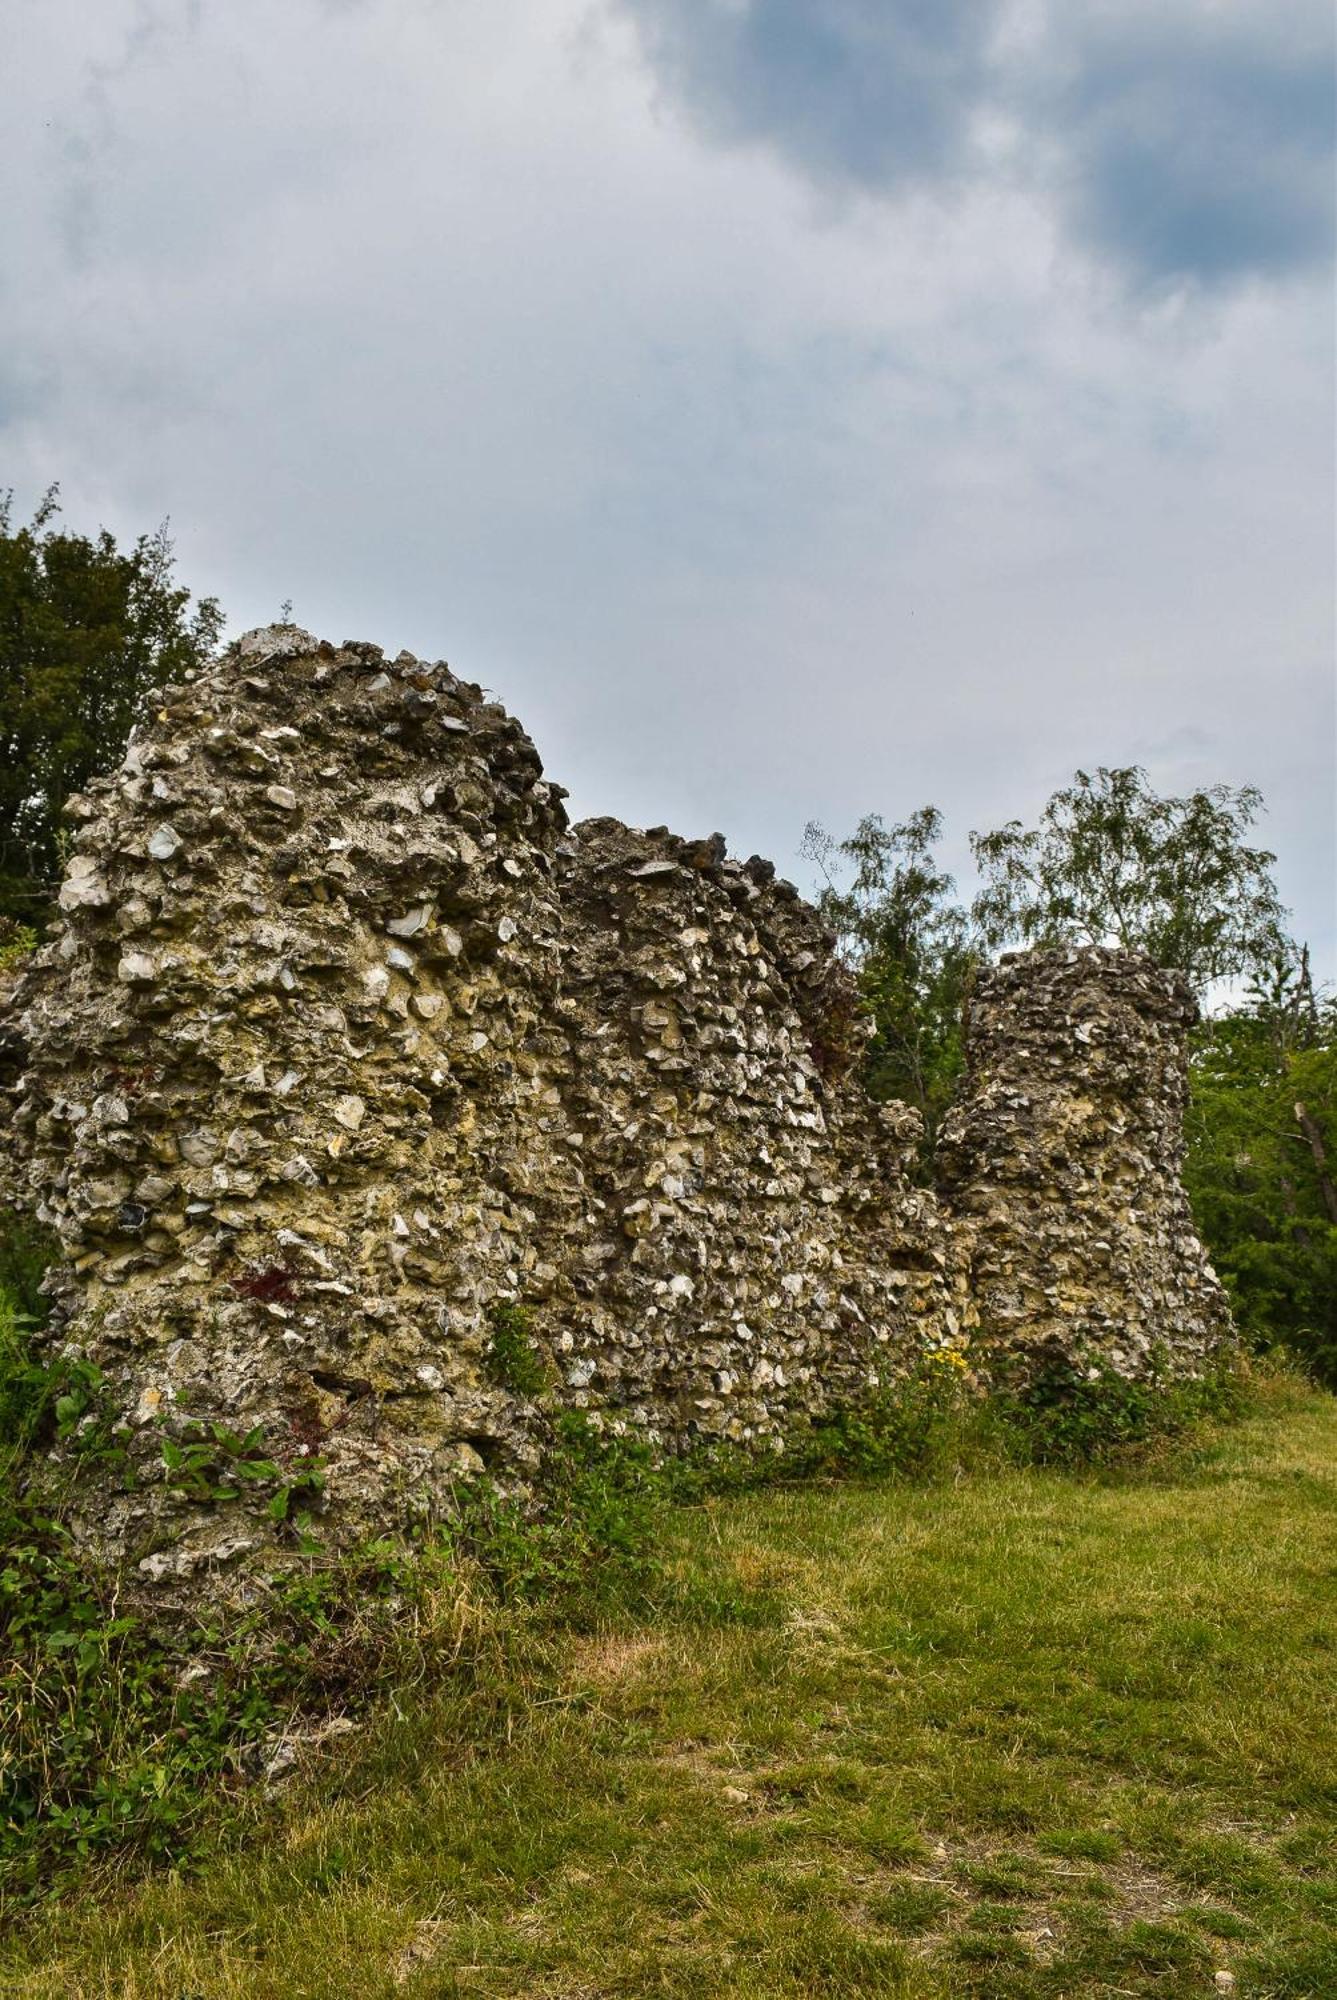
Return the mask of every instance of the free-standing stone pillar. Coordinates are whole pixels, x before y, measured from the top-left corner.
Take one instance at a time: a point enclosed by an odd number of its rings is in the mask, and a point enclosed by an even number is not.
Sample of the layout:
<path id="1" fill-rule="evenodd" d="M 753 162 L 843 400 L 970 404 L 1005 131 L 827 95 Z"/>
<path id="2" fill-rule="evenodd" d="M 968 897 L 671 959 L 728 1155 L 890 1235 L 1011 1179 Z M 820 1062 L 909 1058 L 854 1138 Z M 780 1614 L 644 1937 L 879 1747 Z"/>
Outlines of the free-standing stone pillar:
<path id="1" fill-rule="evenodd" d="M 1227 1301 L 1198 1238 L 1181 1180 L 1187 1083 L 1187 1031 L 1198 1015 L 1187 981 L 1138 955 L 1101 947 L 1013 954 L 980 973 L 967 1016 L 967 1071 L 961 1097 L 944 1123 L 938 1154 L 943 1187 L 954 1213 L 972 1232 L 972 1289 L 979 1320 L 976 1342 L 993 1373 L 1060 1360 L 1138 1376 L 1162 1361 L 1170 1373 L 1197 1373 L 1232 1335 Z"/>

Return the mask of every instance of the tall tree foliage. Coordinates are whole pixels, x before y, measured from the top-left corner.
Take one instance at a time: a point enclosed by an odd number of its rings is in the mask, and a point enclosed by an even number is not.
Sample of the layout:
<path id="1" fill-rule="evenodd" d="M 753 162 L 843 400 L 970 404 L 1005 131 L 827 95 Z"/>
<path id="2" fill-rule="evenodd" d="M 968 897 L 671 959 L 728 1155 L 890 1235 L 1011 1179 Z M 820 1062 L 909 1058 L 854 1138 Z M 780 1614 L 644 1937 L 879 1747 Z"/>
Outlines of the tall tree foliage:
<path id="1" fill-rule="evenodd" d="M 94 775 L 115 767 L 125 747 L 146 689 L 200 664 L 219 638 L 224 619 L 214 598 L 203 598 L 190 610 L 190 592 L 173 579 L 174 557 L 166 525 L 122 551 L 105 529 L 92 539 L 54 526 L 58 513 L 57 488 L 51 487 L 28 525 L 12 527 L 11 496 L 0 496 L 0 918 L 40 924 L 60 872 L 59 817 L 64 800 Z"/>
<path id="2" fill-rule="evenodd" d="M 1033 829 L 1016 820 L 992 833 L 971 833 L 972 850 L 984 884 L 971 909 L 978 932 L 987 945 L 1115 944 L 1143 951 L 1160 965 L 1180 968 L 1201 995 L 1217 980 L 1259 972 L 1284 945 L 1284 916 L 1271 874 L 1275 856 L 1244 838 L 1262 810 L 1261 794 L 1252 787 L 1211 786 L 1179 798 L 1158 796 L 1139 767 L 1099 768 L 1092 774 L 1078 770 L 1072 785 L 1053 794 Z"/>
<path id="3" fill-rule="evenodd" d="M 880 1099 L 899 1098 L 921 1110 L 931 1136 L 952 1094 L 961 1063 L 960 1020 L 966 984 L 975 956 L 966 912 L 955 902 L 955 884 L 936 861 L 935 848 L 942 835 L 942 815 L 930 804 L 891 828 L 877 815 L 864 816 L 850 836 L 838 842 L 815 821 L 806 828 L 802 852 L 822 874 L 816 904 L 857 972 L 875 1031 L 867 1051 L 866 1078 L 871 1094 Z"/>
<path id="4" fill-rule="evenodd" d="M 1245 1004 L 1205 1022 L 1194 1037 L 1185 1175 L 1197 1221 L 1227 1287 L 1242 1331 L 1257 1345 L 1284 1344 L 1322 1380 L 1337 1388 L 1337 1004 L 1315 997 L 1304 954 L 1280 958 L 1257 979 Z"/>

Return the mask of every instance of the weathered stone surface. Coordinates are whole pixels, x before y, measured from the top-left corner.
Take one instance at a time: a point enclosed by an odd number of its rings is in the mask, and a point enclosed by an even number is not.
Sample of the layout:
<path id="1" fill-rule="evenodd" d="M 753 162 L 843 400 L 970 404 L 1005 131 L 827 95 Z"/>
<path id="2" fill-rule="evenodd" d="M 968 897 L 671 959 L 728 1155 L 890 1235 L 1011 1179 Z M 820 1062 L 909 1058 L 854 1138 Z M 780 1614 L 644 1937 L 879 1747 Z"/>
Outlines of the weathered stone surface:
<path id="1" fill-rule="evenodd" d="M 520 725 L 445 668 L 355 643 L 335 648 L 285 626 L 250 634 L 190 684 L 161 691 L 120 772 L 79 799 L 60 922 L 0 1013 L 14 1114 L 9 1190 L 60 1232 L 57 1338 L 103 1370 L 111 1415 L 129 1427 L 130 1479 L 76 1495 L 74 1527 L 94 1551 L 127 1559 L 168 1598 L 267 1561 L 284 1535 L 258 1504 L 201 1502 L 165 1476 L 162 1442 L 194 1419 L 263 1432 L 264 1450 L 293 1479 L 314 1456 L 326 1461 L 322 1533 L 344 1539 L 447 1504 L 455 1481 L 484 1467 L 521 1480 L 542 1451 L 547 1419 L 489 1376 L 490 1310 L 507 1301 L 528 1307 L 556 1399 L 678 1450 L 704 1435 L 767 1448 L 797 1422 L 910 1367 L 927 1350 L 968 1349 L 979 1309 L 989 1344 L 1094 1346 L 1120 1368 L 1140 1368 L 1158 1331 L 1191 1368 L 1229 1331 L 1177 1185 L 1186 1009 L 1180 988 L 1140 962 L 1095 954 L 1019 962 L 985 978 L 973 1012 L 970 1087 L 946 1140 L 952 1212 L 906 1173 L 919 1125 L 907 1107 L 870 1105 L 854 1077 L 861 1034 L 849 984 L 814 914 L 769 863 L 729 861 L 720 835 L 694 842 L 596 819 L 573 830 Z"/>
<path id="2" fill-rule="evenodd" d="M 980 1320 L 977 1338 L 996 1373 L 1009 1359 L 1026 1367 L 1055 1354 L 1134 1375 L 1162 1362 L 1172 1372 L 1197 1373 L 1231 1335 L 1228 1304 L 1196 1233 L 1180 1178 L 1187 1079 L 1184 1036 L 1198 1013 L 1187 981 L 1132 954 L 1102 948 L 1013 955 L 980 975 L 969 1005 L 966 1084 L 941 1133 L 937 1159 L 944 1192 L 972 1237 L 972 1292 Z"/>
<path id="3" fill-rule="evenodd" d="M 544 1257 L 558 1275 L 549 1311 L 571 1399 L 610 1406 L 670 1446 L 701 1433 L 751 1442 L 776 1436 L 793 1417 L 866 1392 L 881 1375 L 902 1370 L 925 1348 L 964 1341 L 968 1315 L 964 1247 L 947 1226 L 933 1195 L 910 1184 L 904 1169 L 920 1126 L 906 1106 L 874 1107 L 845 1072 L 858 1054 L 857 1040 L 836 1059 L 822 1039 L 849 1013 L 850 993 L 814 914 L 791 889 L 724 858 L 723 840 L 693 843 L 600 820 L 583 823 L 560 859 L 559 890 L 569 947 L 558 1006 L 570 1049 L 562 1096 L 580 1196 Z"/>

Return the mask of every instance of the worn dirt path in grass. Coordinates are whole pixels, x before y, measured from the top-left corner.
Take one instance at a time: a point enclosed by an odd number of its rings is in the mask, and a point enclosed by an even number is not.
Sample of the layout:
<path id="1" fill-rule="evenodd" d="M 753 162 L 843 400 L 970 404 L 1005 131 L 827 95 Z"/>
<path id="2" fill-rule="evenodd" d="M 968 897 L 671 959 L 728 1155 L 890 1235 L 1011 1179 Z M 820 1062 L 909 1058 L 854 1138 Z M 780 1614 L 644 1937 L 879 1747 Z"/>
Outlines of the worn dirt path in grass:
<path id="1" fill-rule="evenodd" d="M 1270 1411 L 1229 1434 L 1193 1472 L 1160 1482 L 1096 1483 L 1049 1473 L 1002 1472 L 936 1488 L 848 1487 L 764 1493 L 682 1513 L 662 1612 L 643 1625 L 569 1638 L 499 1674 L 482 1732 L 456 1690 L 419 1691 L 268 1807 L 249 1806 L 191 1881 L 158 1880 L 59 1911 L 0 1960 L 0 1990 L 41 2000 L 120 1995 L 166 2000 L 329 2000 L 443 1996 L 910 1996 L 1037 2000 L 1230 1993 L 1270 2000 L 1331 2000 L 1337 1992 L 1333 1834 L 1337 1767 L 1337 1401 L 1279 1389 Z"/>

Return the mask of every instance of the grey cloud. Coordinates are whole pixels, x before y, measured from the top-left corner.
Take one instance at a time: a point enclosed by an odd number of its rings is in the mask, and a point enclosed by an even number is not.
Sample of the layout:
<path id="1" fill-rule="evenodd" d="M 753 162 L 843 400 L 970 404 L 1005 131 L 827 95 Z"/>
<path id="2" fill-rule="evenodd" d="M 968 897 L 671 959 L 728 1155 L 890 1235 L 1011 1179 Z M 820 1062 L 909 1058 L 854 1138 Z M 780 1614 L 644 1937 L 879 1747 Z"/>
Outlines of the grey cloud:
<path id="1" fill-rule="evenodd" d="M 726 834 L 795 873 L 801 826 L 941 805 L 964 873 L 964 829 L 1033 815 L 1077 765 L 1146 761 L 1161 789 L 1255 781 L 1272 803 L 1283 893 L 1328 970 L 1333 958 L 1331 344 L 1323 291 L 1201 302 L 1132 322 L 1072 277 L 1043 216 L 1013 189 L 938 203 L 906 227 L 890 204 L 911 166 L 875 183 L 887 210 L 813 231 L 778 173 L 721 170 L 676 118 L 647 118 L 645 80 L 617 36 L 570 49 L 592 0 L 364 1 L 334 16 L 323 0 L 228 0 L 124 63 L 137 0 L 105 0 L 90 47 L 86 0 L 44 0 L 27 74 L 0 73 L 0 115 L 37 199 L 0 205 L 0 463 L 20 518 L 55 478 L 73 525 L 106 523 L 123 541 L 170 513 L 185 582 L 218 593 L 237 629 L 272 618 L 288 596 L 304 626 L 447 656 L 521 715 L 580 812 Z M 1072 119 L 1094 32 L 1088 6 L 1083 32 L 1027 62 L 1028 118 Z M 67 134 L 87 135 L 101 220 L 80 263 L 64 254 L 53 192 L 85 165 L 61 150 Z M 1121 46 L 1140 0 L 1119 0 Z M 90 62 L 111 79 L 89 98 Z"/>
<path id="2" fill-rule="evenodd" d="M 59 147 L 60 173 L 55 196 L 60 236 L 71 264 L 85 268 L 94 259 L 102 228 L 103 210 L 102 191 L 126 142 L 115 108 L 116 92 L 137 69 L 150 66 L 178 37 L 195 33 L 201 21 L 201 0 L 176 0 L 167 10 L 156 0 L 136 0 L 133 15 L 114 35 L 114 46 L 101 56 L 89 56 L 82 65 L 82 89 L 54 124 Z"/>
<path id="3" fill-rule="evenodd" d="M 1209 731 L 1197 725 L 1183 724 L 1165 734 L 1136 740 L 1130 746 L 1130 752 L 1141 762 L 1165 762 L 1169 760 L 1206 756 L 1215 748 L 1215 739 Z"/>
<path id="4" fill-rule="evenodd" d="M 976 114 L 997 111 L 1018 120 L 1022 133 L 1012 170 L 1057 208 L 1071 236 L 1140 287 L 1187 280 L 1214 285 L 1248 276 L 1284 275 L 1323 262 L 1332 242 L 1333 30 L 1325 0 L 1304 0 L 1285 14 L 1247 2 L 1229 15 L 1188 0 L 1144 12 L 1136 3 L 1108 10 L 1093 0 L 1054 7 L 1040 30 L 1010 52 L 996 32 L 1006 17 L 996 0 L 623 0 L 660 83 L 710 140 L 765 144 L 808 177 L 885 196 L 926 178 L 946 181 L 986 171 L 973 137 Z"/>
<path id="5" fill-rule="evenodd" d="M 1071 48 L 1069 81 L 1053 96 L 1047 110 L 1067 149 L 1070 174 L 1068 212 L 1078 235 L 1146 283 L 1190 277 L 1212 284 L 1244 274 L 1283 274 L 1320 262 L 1330 252 L 1333 227 L 1332 154 L 1334 93 L 1330 29 L 1303 36 L 1262 18 L 1235 24 L 1200 13 L 1171 15 L 1148 22 L 1105 22 Z"/>
<path id="6" fill-rule="evenodd" d="M 921 176 L 951 171 L 965 141 L 965 126 L 985 78 L 989 38 L 999 11 L 999 0 L 745 0 L 626 0 L 659 76 L 709 137 L 770 143 L 816 178 L 884 191 Z"/>

